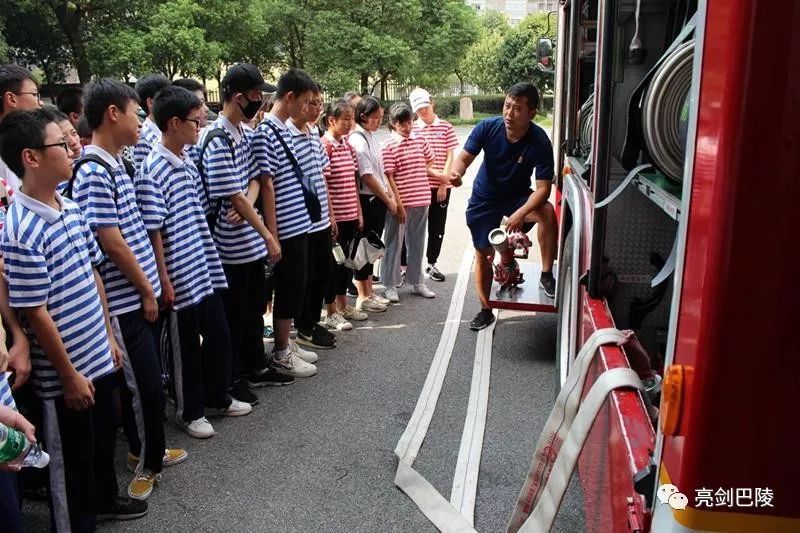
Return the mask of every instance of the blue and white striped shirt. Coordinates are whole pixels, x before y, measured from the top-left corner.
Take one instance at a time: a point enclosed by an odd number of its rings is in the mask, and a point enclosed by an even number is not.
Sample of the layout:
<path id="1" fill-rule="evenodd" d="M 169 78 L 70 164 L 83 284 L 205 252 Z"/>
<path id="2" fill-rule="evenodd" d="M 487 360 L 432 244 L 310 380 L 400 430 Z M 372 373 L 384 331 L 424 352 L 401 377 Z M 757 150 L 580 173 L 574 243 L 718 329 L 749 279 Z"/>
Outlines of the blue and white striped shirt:
<path id="1" fill-rule="evenodd" d="M 93 381 L 114 371 L 102 306 L 92 268 L 103 262 L 103 256 L 87 223 L 77 205 L 71 201 L 57 196 L 62 209 L 57 210 L 19 192 L 9 210 L 2 246 L 9 289 L 9 304 L 16 309 L 29 308 L 44 305 L 52 318 L 72 363 L 78 372 Z M 43 352 L 37 340 L 23 319 L 31 345 L 32 380 L 36 393 L 43 398 L 54 398 L 63 393 L 58 374 Z"/>
<path id="2" fill-rule="evenodd" d="M 305 179 L 309 180 L 317 194 L 321 208 L 321 220 L 313 224 L 309 232 L 316 232 L 330 227 L 331 223 L 329 215 L 329 201 L 327 188 L 323 170 L 330 165 L 330 161 L 315 127 L 308 128 L 309 132 L 301 132 L 294 124 L 290 118 L 286 124 L 289 132 L 292 137 L 294 152 Z"/>
<path id="3" fill-rule="evenodd" d="M 118 157 L 114 157 L 98 146 L 90 145 L 85 148 L 85 153 L 93 153 L 103 158 L 114 170 L 114 176 L 109 176 L 107 170 L 100 165 L 91 161 L 82 165 L 79 169 L 73 185 L 73 195 L 94 233 L 101 227 L 117 227 L 152 285 L 156 297 L 160 296 L 161 290 L 153 249 L 136 203 L 134 184 Z M 111 260 L 103 263 L 100 269 L 107 296 L 110 315 L 116 316 L 140 309 L 142 301 L 138 291 Z"/>
<path id="4" fill-rule="evenodd" d="M 148 117 L 143 121 L 138 141 L 136 145 L 133 149 L 133 160 L 137 174 L 139 172 L 142 164 L 145 159 L 156 145 L 160 142 L 162 133 L 153 121 Z"/>
<path id="5" fill-rule="evenodd" d="M 243 264 L 262 259 L 268 254 L 264 240 L 249 223 L 233 224 L 227 220 L 226 213 L 233 207 L 230 198 L 238 193 L 246 193 L 250 181 L 259 177 L 258 171 L 253 154 L 252 145 L 253 131 L 248 129 L 237 128 L 221 113 L 204 133 L 206 134 L 213 129 L 220 128 L 224 129 L 233 147 L 233 156 L 228 145 L 222 138 L 215 138 L 209 144 L 203 156 L 203 164 L 206 185 L 208 189 L 209 202 L 220 206 L 213 234 L 214 239 L 222 264 Z M 198 145 L 202 146 L 205 134 Z"/>
<path id="6" fill-rule="evenodd" d="M 16 409 L 16 407 L 11 388 L 8 378 L 10 376 L 10 372 L 6 372 L 1 374 L 0 375 L 0 405 Z"/>
<path id="7" fill-rule="evenodd" d="M 137 177 L 136 186 L 137 199 L 145 226 L 148 231 L 160 230 L 162 234 L 166 267 L 175 292 L 174 310 L 179 310 L 196 304 L 215 290 L 227 288 L 226 277 L 207 224 L 203 209 L 198 198 L 198 170 L 185 152 L 180 158 L 159 143 L 146 158 Z"/>
<path id="8" fill-rule="evenodd" d="M 275 204 L 278 236 L 281 241 L 312 231 L 312 224 L 304 200 L 302 188 L 296 177 L 289 158 L 272 130 L 265 122 L 269 121 L 279 131 L 290 150 L 294 151 L 291 135 L 286 125 L 273 115 L 269 113 L 256 129 L 253 147 L 260 174 L 271 176 L 275 193 Z"/>

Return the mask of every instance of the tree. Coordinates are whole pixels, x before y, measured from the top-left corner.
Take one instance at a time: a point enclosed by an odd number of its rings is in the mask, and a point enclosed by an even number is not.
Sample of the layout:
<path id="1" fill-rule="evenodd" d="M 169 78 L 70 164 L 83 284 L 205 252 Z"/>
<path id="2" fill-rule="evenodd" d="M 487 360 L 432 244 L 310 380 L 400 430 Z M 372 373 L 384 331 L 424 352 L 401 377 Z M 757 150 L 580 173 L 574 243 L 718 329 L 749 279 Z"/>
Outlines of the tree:
<path id="1" fill-rule="evenodd" d="M 499 92 L 502 84 L 497 70 L 499 61 L 500 49 L 504 39 L 500 33 L 488 33 L 469 48 L 462 61 L 460 67 L 466 79 L 475 84 L 482 90 L 489 93 Z"/>
<path id="2" fill-rule="evenodd" d="M 549 35 L 546 30 L 548 26 L 547 14 L 541 13 L 527 16 L 518 27 L 509 32 L 500 46 L 497 58 L 497 66 L 498 80 L 501 87 L 506 88 L 518 82 L 527 81 L 535 84 L 542 91 L 551 87 L 553 81 L 552 74 L 545 72 L 537 67 L 537 43 L 539 38 L 544 37 L 555 38 L 556 28 L 551 25 Z"/>
<path id="3" fill-rule="evenodd" d="M 94 75 L 120 78 L 126 81 L 130 81 L 131 77 L 140 75 L 147 71 L 153 60 L 146 48 L 144 41 L 145 33 L 138 30 L 122 29 L 112 33 L 98 37 L 89 49 L 90 62 Z"/>

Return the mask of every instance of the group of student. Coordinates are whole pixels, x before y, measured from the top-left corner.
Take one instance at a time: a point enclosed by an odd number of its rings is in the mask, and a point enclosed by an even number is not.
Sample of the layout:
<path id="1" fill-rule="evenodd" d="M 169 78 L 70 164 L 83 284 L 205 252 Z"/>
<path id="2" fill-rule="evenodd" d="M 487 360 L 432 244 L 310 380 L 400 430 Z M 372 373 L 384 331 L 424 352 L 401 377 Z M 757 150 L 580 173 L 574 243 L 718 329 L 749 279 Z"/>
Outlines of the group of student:
<path id="1" fill-rule="evenodd" d="M 252 388 L 286 385 L 317 374 L 317 349 L 336 348 L 335 331 L 343 331 L 398 302 L 403 283 L 424 298 L 436 297 L 424 280 L 445 281 L 436 264 L 441 249 L 450 191 L 449 168 L 457 142 L 452 126 L 435 115 L 430 95 L 420 88 L 389 110 L 390 139 L 381 146 L 375 135 L 383 122 L 384 109 L 376 97 L 350 94 L 329 104 L 323 117 L 323 90 L 303 70 L 291 69 L 271 86 L 253 64 L 238 64 L 229 68 L 221 83 L 222 111 L 211 123 L 203 86 L 193 79 L 170 81 L 159 74 L 142 77 L 134 88 L 106 77 L 58 96 L 58 109 L 42 108 L 37 85 L 29 71 L 14 65 L 0 65 L 0 237 L 4 276 L 0 276 L 0 310 L 9 334 L 8 353 L 0 349 L 0 370 L 8 358 L 9 373 L 0 375 L 0 419 L 42 441 L 51 456 L 48 494 L 54 531 L 93 531 L 98 520 L 140 518 L 163 469 L 187 460 L 187 451 L 168 447 L 164 436 L 165 382 L 175 399 L 175 422 L 193 438 L 211 438 L 216 432 L 206 416 L 244 416 L 259 402 Z M 372 231 L 386 243 L 378 278 L 371 263 L 353 272 L 332 253 L 336 243 L 347 253 Z M 0 466 L 0 522 L 5 532 L 22 530 L 15 467 Z M 118 402 L 129 446 L 128 467 L 134 474 L 125 496 L 119 496 L 114 465 Z M 15 397 L 38 431 L 16 410 Z M 373 286 L 378 280 L 386 287 L 380 295 Z M 264 314 L 271 313 L 272 325 L 265 328 Z"/>

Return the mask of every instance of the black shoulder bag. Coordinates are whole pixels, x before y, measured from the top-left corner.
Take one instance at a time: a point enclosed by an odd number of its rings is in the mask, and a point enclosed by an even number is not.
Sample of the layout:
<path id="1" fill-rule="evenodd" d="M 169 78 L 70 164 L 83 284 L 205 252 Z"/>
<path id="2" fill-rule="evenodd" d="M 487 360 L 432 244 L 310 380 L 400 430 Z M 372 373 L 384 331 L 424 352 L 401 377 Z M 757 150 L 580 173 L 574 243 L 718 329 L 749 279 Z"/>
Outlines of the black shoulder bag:
<path id="1" fill-rule="evenodd" d="M 206 218 L 210 232 L 213 236 L 218 217 L 221 209 L 221 201 L 217 200 L 216 202 L 211 199 L 207 182 L 207 177 L 203 163 L 203 157 L 211 141 L 218 138 L 222 138 L 228 147 L 235 164 L 235 150 L 232 142 L 223 128 L 215 128 L 208 131 L 204 139 L 199 152 L 198 163 L 198 170 L 200 174 L 201 181 L 208 204 L 211 209 L 210 213 L 206 215 Z"/>

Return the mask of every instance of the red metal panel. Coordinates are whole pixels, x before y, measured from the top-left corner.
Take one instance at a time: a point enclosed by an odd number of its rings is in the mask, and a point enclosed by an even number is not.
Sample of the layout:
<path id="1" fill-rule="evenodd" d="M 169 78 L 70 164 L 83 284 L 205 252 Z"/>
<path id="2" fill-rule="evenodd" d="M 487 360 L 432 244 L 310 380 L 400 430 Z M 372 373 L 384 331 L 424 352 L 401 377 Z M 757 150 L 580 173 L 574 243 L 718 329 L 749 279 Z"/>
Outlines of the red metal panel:
<path id="1" fill-rule="evenodd" d="M 774 508 L 738 508 L 736 512 L 800 518 L 797 483 L 800 478 L 800 460 L 797 453 L 800 431 L 797 424 L 797 399 L 800 370 L 800 338 L 794 330 L 795 313 L 800 296 L 799 272 L 795 251 L 799 228 L 796 205 L 800 198 L 800 141 L 800 4 L 795 0 L 709 0 L 701 80 L 696 153 L 674 363 L 689 368 L 679 437 L 665 439 L 663 462 L 673 482 L 693 501 L 695 488 L 772 488 Z"/>
<path id="2" fill-rule="evenodd" d="M 644 497 L 634 491 L 633 480 L 635 474 L 648 466 L 655 437 L 640 394 L 634 390 L 613 392 L 595 421 L 579 462 L 581 483 L 584 491 L 585 523 L 587 532 L 620 532 L 633 531 L 629 523 L 629 513 L 633 511 L 639 518 L 643 527 L 647 527 L 651 515 L 646 511 Z M 582 310 L 582 343 L 597 329 L 615 327 L 605 300 L 592 300 L 584 290 Z M 601 348 L 590 369 L 584 392 L 585 394 L 599 375 L 609 369 L 629 366 L 623 349 L 607 346 Z"/>

